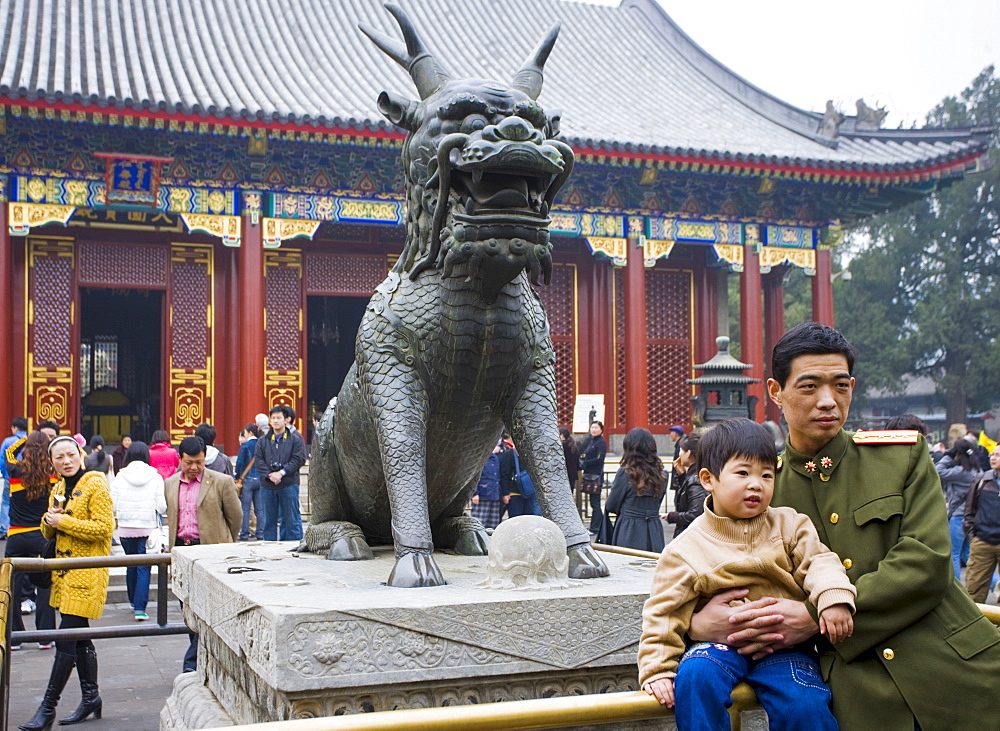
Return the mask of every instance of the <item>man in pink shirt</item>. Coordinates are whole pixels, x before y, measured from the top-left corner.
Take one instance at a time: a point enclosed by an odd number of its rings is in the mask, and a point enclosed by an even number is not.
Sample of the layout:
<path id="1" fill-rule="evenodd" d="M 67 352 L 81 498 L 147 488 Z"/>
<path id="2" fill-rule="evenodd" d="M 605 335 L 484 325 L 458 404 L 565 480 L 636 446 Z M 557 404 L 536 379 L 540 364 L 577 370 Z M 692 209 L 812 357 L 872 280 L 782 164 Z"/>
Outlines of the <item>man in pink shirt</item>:
<path id="1" fill-rule="evenodd" d="M 165 493 L 168 509 L 168 523 L 171 548 L 204 544 L 230 543 L 236 541 L 242 518 L 242 509 L 235 484 L 231 476 L 206 469 L 206 446 L 201 438 L 193 436 L 182 440 L 179 447 L 180 457 L 180 471 L 165 480 Z M 198 635 L 190 632 L 191 644 L 185 656 L 183 670 L 188 672 L 196 669 Z"/>

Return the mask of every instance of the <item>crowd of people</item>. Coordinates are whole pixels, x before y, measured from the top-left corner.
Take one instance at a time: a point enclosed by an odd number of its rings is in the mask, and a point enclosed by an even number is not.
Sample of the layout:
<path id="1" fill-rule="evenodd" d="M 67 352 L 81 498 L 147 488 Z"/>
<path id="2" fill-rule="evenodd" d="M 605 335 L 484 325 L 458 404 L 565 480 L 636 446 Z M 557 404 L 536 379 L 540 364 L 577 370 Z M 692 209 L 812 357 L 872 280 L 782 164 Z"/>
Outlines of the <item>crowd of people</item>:
<path id="1" fill-rule="evenodd" d="M 167 550 L 175 546 L 257 540 L 301 540 L 302 526 L 299 505 L 299 471 L 307 459 L 304 440 L 293 424 L 295 413 L 290 407 L 279 404 L 240 430 L 240 450 L 235 462 L 215 446 L 217 431 L 211 424 L 201 424 L 175 447 L 166 431 L 154 431 L 150 446 L 125 434 L 116 450 L 107 452 L 104 438 L 95 434 L 88 443 L 78 434 L 66 435 L 56 422 L 42 422 L 29 433 L 27 419 L 19 417 L 11 421 L 11 434 L 0 446 L 4 501 L 0 518 L 7 557 L 93 557 L 110 555 L 115 540 L 128 555 Z M 109 574 L 107 567 L 15 574 L 9 620 L 13 631 L 24 631 L 24 615 L 34 613 L 37 631 L 55 630 L 58 611 L 60 629 L 83 628 L 102 616 L 107 597 Z M 61 640 L 58 634 L 39 643 L 39 650 L 55 649 L 50 677 L 40 705 L 33 718 L 18 727 L 26 731 L 51 728 L 59 699 L 75 667 L 83 695 L 78 709 L 58 722 L 63 726 L 102 716 L 102 702 L 98 687 L 97 652 L 91 640 Z M 126 569 L 126 591 L 136 621 L 148 621 L 150 566 L 131 566 Z M 197 661 L 197 635 L 192 634 L 183 669 L 193 671 Z M 22 650 L 15 641 L 10 650 Z"/>
<path id="2" fill-rule="evenodd" d="M 680 730 L 728 727 L 727 701 L 737 681 L 751 683 L 774 728 L 967 728 L 1000 723 L 994 680 L 1000 669 L 1000 635 L 972 602 L 985 602 L 1000 564 L 1000 444 L 987 451 L 976 433 L 956 424 L 946 440 L 927 446 L 927 426 L 912 414 L 895 418 L 881 431 L 852 434 L 843 429 L 851 403 L 855 350 L 837 331 L 813 322 L 792 329 L 776 344 L 767 389 L 788 427 L 787 440 L 778 445 L 772 432 L 749 419 L 730 419 L 691 434 L 672 426 L 673 459 L 666 469 L 653 434 L 642 427 L 628 431 L 606 501 L 589 489 L 592 536 L 598 541 L 660 554 L 647 601 L 637 662 L 641 687 L 674 712 Z M 47 421 L 29 433 L 26 419 L 15 418 L 1 448 L 5 485 L 2 517 L 8 557 L 108 556 L 116 539 L 126 554 L 244 540 L 300 540 L 299 473 L 307 452 L 290 407 L 276 406 L 241 428 L 235 460 L 215 447 L 216 429 L 203 423 L 174 448 L 166 431 L 154 432 L 151 445 L 127 437 L 109 454 L 100 435 L 88 443 Z M 91 568 L 19 575 L 12 592 L 11 626 L 23 631 L 22 604 L 34 596 L 36 630 L 71 629 L 100 618 L 107 598 L 108 568 Z M 541 514 L 533 482 L 509 433 L 504 432 L 487 459 L 470 502 L 471 514 L 492 530 L 506 517 Z M 62 639 L 56 633 L 38 647 L 56 650 L 48 683 L 36 715 L 19 728 L 27 731 L 51 728 L 63 689 L 76 668 L 81 688 L 81 704 L 59 724 L 76 724 L 102 712 L 96 649 L 90 640 Z M 608 446 L 601 421 L 594 421 L 580 444 L 565 427 L 559 430 L 570 489 L 603 483 Z M 148 620 L 149 567 L 128 567 L 126 588 L 136 621 Z M 192 633 L 182 669 L 196 669 L 198 636 Z M 922 677 L 932 667 L 939 693 L 927 694 Z M 672 510 L 661 509 L 672 491 Z"/>

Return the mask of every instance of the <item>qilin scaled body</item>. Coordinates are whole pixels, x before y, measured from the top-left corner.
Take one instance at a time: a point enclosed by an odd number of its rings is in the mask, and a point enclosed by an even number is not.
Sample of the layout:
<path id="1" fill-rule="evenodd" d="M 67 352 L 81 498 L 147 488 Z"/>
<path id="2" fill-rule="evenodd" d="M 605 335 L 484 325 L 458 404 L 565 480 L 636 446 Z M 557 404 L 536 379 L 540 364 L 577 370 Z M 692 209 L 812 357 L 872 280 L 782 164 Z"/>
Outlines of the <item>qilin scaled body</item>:
<path id="1" fill-rule="evenodd" d="M 371 558 L 370 544 L 394 544 L 396 562 L 387 583 L 395 587 L 433 586 L 446 583 L 432 556 L 435 546 L 474 556 L 487 552 L 488 536 L 480 521 L 462 515 L 484 463 L 505 425 L 513 436 L 524 467 L 533 475 L 542 512 L 559 526 L 566 542 L 571 578 L 607 576 L 608 570 L 592 548 L 569 491 L 555 415 L 554 354 L 545 313 L 528 279 L 551 278 L 550 206 L 574 164 L 571 148 L 558 141 L 558 115 L 547 115 L 536 101 L 542 85 L 542 68 L 560 29 L 553 26 L 509 85 L 478 79 L 452 80 L 426 49 L 408 17 L 398 6 L 387 5 L 404 35 L 405 44 L 362 26 L 376 45 L 410 72 L 421 98 L 418 102 L 384 91 L 377 102 L 385 117 L 409 131 L 402 152 L 408 203 L 406 243 L 397 264 L 372 296 L 358 332 L 355 363 L 319 426 L 311 473 L 313 514 L 304 547 L 338 560 Z"/>

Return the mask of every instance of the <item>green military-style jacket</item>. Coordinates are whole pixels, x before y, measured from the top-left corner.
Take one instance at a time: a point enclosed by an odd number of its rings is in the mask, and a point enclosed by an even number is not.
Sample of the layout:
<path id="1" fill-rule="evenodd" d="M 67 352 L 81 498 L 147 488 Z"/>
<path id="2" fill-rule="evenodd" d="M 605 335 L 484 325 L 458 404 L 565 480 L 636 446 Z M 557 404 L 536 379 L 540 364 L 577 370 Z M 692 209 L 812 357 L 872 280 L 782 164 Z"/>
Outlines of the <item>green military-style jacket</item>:
<path id="1" fill-rule="evenodd" d="M 843 430 L 816 455 L 804 455 L 787 445 L 777 476 L 773 504 L 791 507 L 811 517 L 823 542 L 839 555 L 858 594 L 853 636 L 834 646 L 821 639 L 821 668 L 833 694 L 832 708 L 842 729 L 912 730 L 914 715 L 923 731 L 951 731 L 955 729 L 1000 729 L 1000 633 L 983 615 L 953 575 L 950 540 L 942 490 L 925 442 L 917 432 L 863 432 L 853 436 Z"/>

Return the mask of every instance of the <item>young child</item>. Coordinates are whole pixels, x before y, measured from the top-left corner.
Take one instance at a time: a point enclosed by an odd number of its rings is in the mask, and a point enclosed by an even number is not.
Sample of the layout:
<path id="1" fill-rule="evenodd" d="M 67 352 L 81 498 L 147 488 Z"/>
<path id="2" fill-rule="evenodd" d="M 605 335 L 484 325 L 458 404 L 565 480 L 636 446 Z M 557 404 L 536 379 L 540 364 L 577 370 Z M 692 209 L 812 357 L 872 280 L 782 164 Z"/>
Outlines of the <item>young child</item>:
<path id="1" fill-rule="evenodd" d="M 685 651 L 685 638 L 692 614 L 714 596 L 729 589 L 748 588 L 747 602 L 767 596 L 808 600 L 818 609 L 820 630 L 833 643 L 852 635 L 855 591 L 837 555 L 824 546 L 809 518 L 787 507 L 771 508 L 777 457 L 773 438 L 764 427 L 746 419 L 729 419 L 703 434 L 698 452 L 699 478 L 709 494 L 704 513 L 663 550 L 653 577 L 650 599 L 644 604 L 642 633 L 638 655 L 640 686 L 668 707 L 674 707 L 679 730 L 730 728 L 727 706 L 733 687 L 744 679 L 753 687 L 774 728 L 838 729 L 829 707 L 830 691 L 821 679 L 818 663 L 810 654 L 797 650 L 780 651 L 756 661 L 725 644 L 696 643 Z"/>

